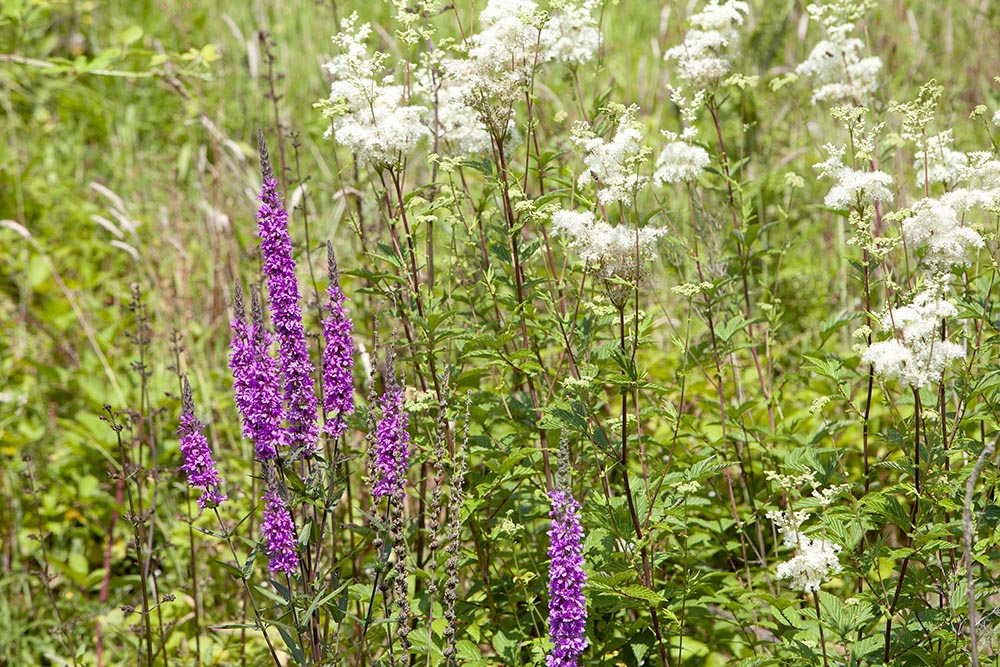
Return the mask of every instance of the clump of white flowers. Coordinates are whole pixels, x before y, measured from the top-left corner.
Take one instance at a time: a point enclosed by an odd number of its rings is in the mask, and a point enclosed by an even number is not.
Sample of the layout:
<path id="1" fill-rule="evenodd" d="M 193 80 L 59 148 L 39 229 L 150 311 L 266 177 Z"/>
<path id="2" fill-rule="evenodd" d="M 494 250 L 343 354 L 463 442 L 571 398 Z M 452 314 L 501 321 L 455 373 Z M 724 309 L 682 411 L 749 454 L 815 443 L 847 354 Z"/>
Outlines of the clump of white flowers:
<path id="1" fill-rule="evenodd" d="M 473 89 L 469 81 L 458 79 L 453 75 L 455 59 L 435 57 L 439 50 L 413 72 L 413 93 L 419 93 L 431 108 L 425 115 L 425 122 L 436 134 L 439 153 L 466 156 L 486 156 L 492 148 L 491 137 L 477 111 L 468 104 Z M 515 137 L 516 130 L 511 124 L 508 140 L 510 144 Z"/>
<path id="2" fill-rule="evenodd" d="M 889 378 L 896 378 L 911 388 L 919 388 L 940 381 L 948 364 L 964 357 L 963 347 L 953 342 L 941 339 L 941 328 L 943 321 L 956 316 L 958 312 L 954 304 L 944 298 L 942 285 L 932 284 L 914 298 L 912 304 L 889 310 L 880 319 L 881 328 L 892 331 L 893 338 L 874 343 L 864 352 L 862 360 L 873 365 L 875 371 L 878 375 Z"/>
<path id="3" fill-rule="evenodd" d="M 918 150 L 915 156 L 914 165 L 917 186 L 922 188 L 926 184 L 940 183 L 947 184 L 954 184 L 964 180 L 970 175 L 969 166 L 969 155 L 953 149 L 954 140 L 952 130 L 949 129 L 926 139 L 926 149 Z"/>
<path id="4" fill-rule="evenodd" d="M 653 175 L 653 181 L 659 186 L 669 183 L 676 183 L 693 181 L 697 180 L 702 172 L 710 163 L 710 157 L 707 151 L 699 146 L 680 140 L 668 141 L 661 151 L 656 163 L 656 168 Z"/>
<path id="5" fill-rule="evenodd" d="M 913 214 L 902 221 L 902 232 L 906 240 L 916 248 L 925 248 L 924 260 L 933 270 L 947 270 L 954 266 L 967 266 L 974 250 L 981 249 L 985 243 L 983 237 L 975 230 L 964 225 L 964 211 L 951 203 L 968 203 L 968 197 L 963 201 L 953 195 L 939 199 L 927 198 L 918 201 L 910 210 Z M 961 195 L 968 195 L 970 191 L 962 191 Z"/>
<path id="6" fill-rule="evenodd" d="M 642 274 L 642 264 L 655 256 L 655 242 L 666 233 L 665 229 L 648 226 L 640 229 L 623 225 L 613 226 L 603 221 L 596 220 L 593 212 L 581 211 L 557 210 L 551 215 L 555 233 L 568 237 L 568 245 L 602 277 L 608 279 L 619 278 L 632 282 Z"/>
<path id="7" fill-rule="evenodd" d="M 878 202 L 892 202 L 894 181 L 890 175 L 877 170 L 871 171 L 852 169 L 843 163 L 844 147 L 827 144 L 823 148 L 830 156 L 827 160 L 814 166 L 822 176 L 831 178 L 836 182 L 825 198 L 825 203 L 828 207 L 844 210 L 863 208 Z"/>
<path id="8" fill-rule="evenodd" d="M 545 48 L 543 56 L 546 61 L 557 61 L 570 66 L 577 66 L 587 63 L 593 59 L 600 45 L 601 36 L 593 12 L 598 0 L 585 0 L 578 4 L 570 2 L 552 2 L 553 12 L 541 33 L 540 39 Z"/>
<path id="9" fill-rule="evenodd" d="M 847 36 L 853 31 L 855 22 L 863 15 L 867 8 L 866 3 L 844 3 L 810 4 L 807 8 L 811 19 L 823 25 L 828 37 L 816 45 L 806 60 L 796 67 L 796 73 L 812 77 L 814 82 L 813 103 L 826 102 L 834 104 L 843 103 L 859 103 L 877 89 L 883 62 L 877 56 L 863 57 L 864 43 L 859 39 Z"/>
<path id="10" fill-rule="evenodd" d="M 373 31 L 369 24 L 357 26 L 358 17 L 355 13 L 342 21 L 341 30 L 331 39 L 341 52 L 324 66 L 332 78 L 329 98 L 319 105 L 331 122 L 325 136 L 349 148 L 361 160 L 379 166 L 391 166 L 399 164 L 422 140 L 430 136 L 430 132 L 421 121 L 427 111 L 425 107 L 408 104 L 408 92 L 403 86 L 394 85 L 391 77 L 383 74 L 386 55 L 382 53 L 369 56 L 366 41 Z"/>
<path id="11" fill-rule="evenodd" d="M 809 536 L 802 531 L 802 527 L 812 516 L 809 511 L 789 509 L 785 511 L 772 510 L 766 513 L 767 518 L 773 522 L 781 535 L 784 546 L 795 549 L 795 554 L 791 559 L 778 564 L 776 572 L 778 579 L 790 580 L 790 588 L 808 593 L 818 591 L 821 585 L 833 574 L 840 572 L 839 554 L 841 546 L 827 540 Z M 803 484 L 815 484 L 814 476 L 810 474 L 788 477 L 775 474 L 768 479 L 778 480 L 778 487 L 788 492 Z M 819 491 L 813 491 L 812 498 L 822 508 L 829 506 L 838 495 L 847 489 L 848 485 L 840 485 Z"/>
<path id="12" fill-rule="evenodd" d="M 628 203 L 635 192 L 646 185 L 648 178 L 639 174 L 639 169 L 648 156 L 648 150 L 642 146 L 643 134 L 636 121 L 637 106 L 611 110 L 620 115 L 615 133 L 609 142 L 595 135 L 585 123 L 579 121 L 574 128 L 573 142 L 584 152 L 584 161 L 587 169 L 579 178 L 580 185 L 586 185 L 593 181 L 600 185 L 597 195 L 602 204 L 617 202 Z"/>
<path id="13" fill-rule="evenodd" d="M 691 16 L 689 22 L 691 27 L 686 34 L 682 44 L 668 49 L 663 57 L 668 60 L 676 60 L 678 67 L 678 76 L 699 88 L 708 88 L 717 84 L 731 69 L 732 53 L 738 47 L 740 39 L 739 27 L 743 25 L 745 16 L 750 12 L 748 4 L 740 0 L 712 0 L 700 12 Z"/>

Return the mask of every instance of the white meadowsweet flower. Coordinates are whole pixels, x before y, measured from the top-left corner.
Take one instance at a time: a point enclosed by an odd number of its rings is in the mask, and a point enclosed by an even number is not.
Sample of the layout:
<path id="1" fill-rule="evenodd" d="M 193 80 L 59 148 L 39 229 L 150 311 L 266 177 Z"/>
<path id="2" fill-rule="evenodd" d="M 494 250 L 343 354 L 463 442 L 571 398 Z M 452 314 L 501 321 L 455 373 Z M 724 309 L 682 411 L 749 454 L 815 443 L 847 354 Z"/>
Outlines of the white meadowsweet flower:
<path id="1" fill-rule="evenodd" d="M 926 140 L 926 150 L 917 151 L 914 161 L 915 178 L 917 186 L 922 188 L 925 183 L 925 176 L 928 183 L 940 183 L 953 185 L 966 179 L 971 175 L 969 168 L 969 156 L 965 153 L 953 150 L 953 141 L 952 130 L 948 129 Z"/>
<path id="2" fill-rule="evenodd" d="M 664 55 L 665 59 L 677 61 L 679 77 L 699 88 L 711 87 L 719 82 L 731 69 L 732 52 L 738 47 L 740 36 L 737 28 L 743 24 L 745 15 L 749 12 L 748 4 L 739 0 L 712 0 L 702 11 L 691 16 L 689 21 L 692 28 L 686 33 L 683 44 L 668 49 Z"/>
<path id="3" fill-rule="evenodd" d="M 594 214 L 588 211 L 576 211 L 558 210 L 551 215 L 555 233 L 568 237 L 568 246 L 579 254 L 580 258 L 589 263 L 603 278 L 622 278 L 633 281 L 642 274 L 642 266 L 637 264 L 637 259 L 641 264 L 655 256 L 655 242 L 667 232 L 664 228 L 648 227 L 638 229 L 623 225 L 613 226 L 605 222 L 596 220 Z"/>
<path id="4" fill-rule="evenodd" d="M 909 387 L 918 388 L 940 381 L 946 368 L 951 361 L 965 357 L 963 347 L 953 342 L 940 340 L 940 328 L 943 320 L 957 316 L 957 308 L 943 297 L 939 286 L 933 285 L 915 297 L 912 304 L 890 310 L 881 319 L 881 328 L 893 330 L 893 338 L 872 344 L 863 354 L 861 361 L 872 364 L 876 373 L 886 378 L 897 378 Z"/>
<path id="5" fill-rule="evenodd" d="M 346 146 L 362 160 L 378 165 L 396 165 L 417 147 L 419 142 L 431 135 L 421 120 L 427 108 L 408 104 L 405 87 L 392 84 L 391 77 L 383 77 L 385 55 L 381 52 L 369 57 L 366 42 L 372 31 L 370 24 L 357 25 L 358 17 L 355 13 L 342 21 L 341 31 L 331 39 L 341 52 L 324 66 L 332 78 L 329 98 L 321 104 L 330 123 L 325 135 Z"/>
<path id="6" fill-rule="evenodd" d="M 543 29 L 540 37 L 542 44 L 546 45 L 542 60 L 549 61 L 554 60 L 572 66 L 577 66 L 592 61 L 600 45 L 601 37 L 593 11 L 596 5 L 596 0 L 584 0 L 580 4 L 568 3 L 561 7 L 558 11 L 553 13 Z"/>
<path id="7" fill-rule="evenodd" d="M 843 210 L 866 206 L 879 202 L 892 202 L 894 181 L 890 175 L 879 171 L 865 171 L 852 169 L 842 163 L 844 148 L 828 144 L 824 148 L 830 155 L 829 159 L 814 166 L 821 176 L 832 178 L 836 181 L 823 202 L 830 207 Z"/>
<path id="8" fill-rule="evenodd" d="M 599 184 L 598 199 L 605 205 L 619 201 L 627 204 L 635 192 L 645 186 L 648 178 L 637 173 L 647 154 L 642 145 L 643 135 L 635 120 L 637 106 L 624 109 L 614 135 L 610 141 L 594 136 L 584 124 L 578 124 L 573 142 L 586 153 L 584 159 L 587 170 L 579 177 L 579 184 L 585 185 L 593 181 Z"/>
<path id="9" fill-rule="evenodd" d="M 792 559 L 778 564 L 776 572 L 778 579 L 790 580 L 789 586 L 794 590 L 800 590 L 807 593 L 818 591 L 823 583 L 833 574 L 840 572 L 841 568 L 839 560 L 840 545 L 821 539 L 814 539 L 799 532 L 797 540 L 797 553 Z"/>
<path id="10" fill-rule="evenodd" d="M 828 39 L 818 43 L 805 61 L 797 66 L 796 73 L 812 77 L 814 82 L 813 103 L 824 102 L 835 104 L 850 102 L 859 102 L 878 88 L 878 78 L 884 64 L 879 57 L 860 57 L 865 44 L 860 39 L 847 37 L 848 33 L 853 29 L 851 25 L 842 25 L 828 28 Z"/>
<path id="11" fill-rule="evenodd" d="M 477 111 L 468 104 L 472 91 L 470 82 L 454 77 L 455 60 L 447 58 L 436 59 L 413 71 L 413 90 L 423 98 L 431 108 L 425 116 L 425 123 L 437 133 L 438 151 L 444 154 L 471 156 L 488 155 L 492 147 L 492 140 Z"/>
<path id="12" fill-rule="evenodd" d="M 699 146 L 683 141 L 671 141 L 664 146 L 657 160 L 652 180 L 659 186 L 669 183 L 676 183 L 694 181 L 698 179 L 705 167 L 709 165 L 711 160 L 707 151 Z"/>
<path id="13" fill-rule="evenodd" d="M 963 190 L 960 194 L 953 194 L 947 199 L 936 199 L 926 198 L 919 201 L 911 208 L 913 214 L 902 222 L 902 232 L 907 241 L 917 248 L 925 248 L 924 260 L 935 270 L 947 270 L 954 266 L 964 267 L 969 265 L 973 251 L 980 249 L 986 244 L 979 233 L 963 224 L 963 209 L 958 208 L 951 203 L 966 205 L 977 203 L 972 191 Z"/>

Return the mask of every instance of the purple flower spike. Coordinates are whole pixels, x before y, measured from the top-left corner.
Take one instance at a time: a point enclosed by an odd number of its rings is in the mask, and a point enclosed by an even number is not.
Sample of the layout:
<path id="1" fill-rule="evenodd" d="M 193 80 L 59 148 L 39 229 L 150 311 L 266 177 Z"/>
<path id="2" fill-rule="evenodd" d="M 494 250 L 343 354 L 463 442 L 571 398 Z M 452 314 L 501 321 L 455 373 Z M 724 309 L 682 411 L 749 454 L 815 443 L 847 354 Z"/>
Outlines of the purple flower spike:
<path id="1" fill-rule="evenodd" d="M 293 574 L 298 567 L 298 558 L 296 549 L 295 528 L 291 515 L 281 494 L 276 489 L 270 489 L 264 496 L 264 513 L 262 529 L 265 551 L 269 558 L 269 569 L 273 572 L 283 572 L 289 575 Z"/>
<path id="2" fill-rule="evenodd" d="M 325 307 L 329 314 L 323 322 L 323 331 L 326 344 L 323 356 L 323 372 L 324 390 L 323 407 L 325 414 L 334 413 L 334 418 L 327 422 L 324 431 L 333 438 L 339 438 L 346 430 L 346 415 L 354 413 L 354 403 L 352 371 L 354 363 L 353 357 L 352 322 L 347 315 L 345 307 L 345 295 L 339 284 L 338 275 L 332 244 L 327 242 L 329 284 L 327 289 L 329 304 Z"/>
<path id="3" fill-rule="evenodd" d="M 284 434 L 281 427 L 283 416 L 277 360 L 269 354 L 273 338 L 264 326 L 262 309 L 256 288 L 251 287 L 252 301 L 252 325 L 245 320 L 242 292 L 237 282 L 234 294 L 234 304 L 235 316 L 231 324 L 234 334 L 231 346 L 230 365 L 234 379 L 233 385 L 236 405 L 242 417 L 243 434 L 254 444 L 257 460 L 265 461 L 275 457 L 284 441 Z"/>
<path id="4" fill-rule="evenodd" d="M 180 438 L 180 449 L 183 460 L 182 468 L 187 476 L 189 485 L 204 492 L 197 502 L 201 509 L 216 507 L 228 498 L 219 491 L 220 478 L 206 438 L 203 432 L 204 426 L 194 414 L 193 394 L 188 380 L 184 377 L 182 387 L 182 397 L 183 409 L 177 433 Z"/>
<path id="5" fill-rule="evenodd" d="M 273 324 L 279 345 L 279 357 L 286 409 L 288 445 L 301 451 L 304 456 L 316 452 L 319 433 L 317 422 L 317 403 L 313 378 L 313 366 L 309 356 L 302 319 L 302 313 L 288 226 L 288 216 L 278 196 L 277 183 L 273 175 L 262 131 L 259 135 L 259 144 L 263 182 L 260 207 L 257 215 L 262 254 Z"/>
<path id="6" fill-rule="evenodd" d="M 549 618 L 550 636 L 553 646 L 546 658 L 547 667 L 578 667 L 580 656 L 589 644 L 584 635 L 587 613 L 583 588 L 586 582 L 586 575 L 583 568 L 582 543 L 583 532 L 580 523 L 580 505 L 573 497 L 569 490 L 556 489 L 548 493 L 553 505 L 550 514 L 552 522 L 549 532 L 551 543 L 548 553 L 551 559 L 549 571 Z"/>
<path id="7" fill-rule="evenodd" d="M 377 500 L 385 496 L 398 497 L 403 495 L 408 465 L 409 451 L 408 414 L 403 410 L 404 396 L 403 388 L 398 385 L 390 356 L 387 360 L 387 387 L 378 402 L 381 413 L 381 418 L 377 425 L 374 449 L 374 469 L 376 477 L 372 490 L 373 497 Z"/>

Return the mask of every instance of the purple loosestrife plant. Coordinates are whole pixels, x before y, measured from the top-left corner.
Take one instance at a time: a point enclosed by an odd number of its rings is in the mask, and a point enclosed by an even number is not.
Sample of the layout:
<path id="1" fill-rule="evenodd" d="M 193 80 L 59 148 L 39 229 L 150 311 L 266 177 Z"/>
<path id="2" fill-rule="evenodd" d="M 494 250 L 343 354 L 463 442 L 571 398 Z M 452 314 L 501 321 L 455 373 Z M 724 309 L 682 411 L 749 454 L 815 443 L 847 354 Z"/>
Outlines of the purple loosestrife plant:
<path id="1" fill-rule="evenodd" d="M 327 242 L 329 284 L 327 290 L 329 302 L 325 307 L 329 314 L 323 321 L 323 332 L 326 344 L 323 355 L 323 382 L 324 388 L 323 409 L 326 414 L 334 413 L 334 417 L 324 427 L 325 432 L 333 438 L 339 438 L 346 430 L 346 415 L 353 413 L 354 405 L 352 369 L 354 364 L 353 357 L 353 325 L 345 310 L 345 295 L 339 284 L 338 273 L 332 244 Z"/>
<path id="2" fill-rule="evenodd" d="M 283 411 L 280 393 L 280 382 L 277 361 L 269 352 L 273 339 L 264 326 L 262 308 L 256 287 L 251 287 L 252 313 L 252 323 L 248 323 L 245 318 L 242 291 L 237 281 L 234 294 L 234 304 L 235 316 L 231 324 L 234 335 L 231 345 L 230 366 L 234 378 L 233 385 L 236 405 L 242 417 L 243 433 L 254 445 L 258 460 L 266 461 L 275 457 L 284 441 L 284 433 L 281 427 Z"/>
<path id="3" fill-rule="evenodd" d="M 397 383 L 391 349 L 386 356 L 386 386 L 383 394 L 378 401 L 381 417 L 377 425 L 374 447 L 374 471 L 376 479 L 373 481 L 372 494 L 376 500 L 386 496 L 395 497 L 403 495 L 409 456 L 408 414 L 403 410 L 404 396 L 403 388 Z"/>
<path id="4" fill-rule="evenodd" d="M 259 138 L 262 179 L 261 204 L 257 215 L 260 241 L 273 324 L 279 345 L 279 357 L 286 409 L 288 444 L 305 456 L 316 452 L 319 433 L 317 422 L 317 404 L 313 376 L 313 366 L 309 356 L 304 329 L 290 235 L 288 229 L 288 216 L 278 196 L 277 183 L 272 170 L 262 131 Z"/>
<path id="5" fill-rule="evenodd" d="M 269 559 L 269 569 L 273 572 L 282 572 L 292 576 L 298 567 L 298 557 L 296 549 L 296 534 L 292 517 L 280 492 L 272 486 L 263 496 L 264 510 L 262 529 L 265 551 Z"/>
<path id="6" fill-rule="evenodd" d="M 201 509 L 216 507 L 228 498 L 219 489 L 220 477 L 211 453 L 208 442 L 203 432 L 205 426 L 194 414 L 193 394 L 189 382 L 185 376 L 182 386 L 182 413 L 177 433 L 180 438 L 180 449 L 183 459 L 182 468 L 187 476 L 189 485 L 204 492 L 197 502 Z"/>
<path id="7" fill-rule="evenodd" d="M 583 568 L 582 543 L 583 533 L 580 522 L 580 506 L 567 487 L 558 488 L 548 493 L 553 505 L 550 514 L 552 523 L 548 534 L 552 540 L 548 553 L 551 559 L 549 570 L 549 618 L 550 636 L 553 647 L 546 657 L 547 667 L 577 667 L 579 658 L 588 644 L 584 635 L 587 613 L 583 588 L 586 582 L 586 575 Z"/>

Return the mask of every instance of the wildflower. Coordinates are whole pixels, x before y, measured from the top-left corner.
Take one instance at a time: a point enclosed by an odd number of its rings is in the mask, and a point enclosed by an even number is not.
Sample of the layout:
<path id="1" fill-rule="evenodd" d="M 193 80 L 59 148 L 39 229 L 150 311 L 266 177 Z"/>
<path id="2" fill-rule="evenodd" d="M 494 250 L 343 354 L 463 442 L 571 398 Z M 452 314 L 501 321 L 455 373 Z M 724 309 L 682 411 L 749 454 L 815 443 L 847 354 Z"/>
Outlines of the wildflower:
<path id="1" fill-rule="evenodd" d="M 877 89 L 879 77 L 883 64 L 879 57 L 860 57 L 864 44 L 860 39 L 847 37 L 848 33 L 853 29 L 851 25 L 836 25 L 827 27 L 828 38 L 818 43 L 805 61 L 797 66 L 796 73 L 811 76 L 814 81 L 813 103 L 826 102 L 833 104 L 848 103 L 858 103 Z"/>
<path id="2" fill-rule="evenodd" d="M 553 646 L 546 658 L 547 667 L 577 667 L 580 656 L 589 644 L 584 634 L 587 615 L 585 595 L 583 591 L 587 578 L 583 568 L 582 542 L 583 532 L 580 523 L 580 506 L 568 489 L 557 488 L 549 493 L 552 506 L 549 515 L 553 521 L 548 532 L 551 541 L 548 553 L 551 560 L 549 568 L 549 620 L 550 636 Z"/>
<path id="3" fill-rule="evenodd" d="M 259 141 L 263 185 L 260 208 L 257 215 L 261 248 L 274 328 L 279 345 L 279 358 L 286 408 L 288 445 L 297 448 L 307 455 L 315 451 L 319 433 L 317 422 L 317 401 L 314 388 L 313 366 L 308 353 L 302 319 L 302 313 L 286 213 L 278 197 L 277 182 L 274 178 L 262 132 Z"/>
<path id="4" fill-rule="evenodd" d="M 578 180 L 581 186 L 593 181 L 599 183 L 598 198 L 605 205 L 619 201 L 627 203 L 637 190 L 645 186 L 647 179 L 638 172 L 647 155 L 641 143 L 642 133 L 634 119 L 639 108 L 633 107 L 619 108 L 620 116 L 614 136 L 607 142 L 595 136 L 582 124 L 577 126 L 577 135 L 572 140 L 586 154 L 584 159 L 587 169 Z"/>
<path id="5" fill-rule="evenodd" d="M 924 187 L 926 178 L 927 184 L 940 183 L 953 185 L 965 179 L 970 175 L 968 155 L 952 148 L 954 142 L 951 129 L 926 139 L 926 148 L 919 151 L 915 154 L 914 165 L 917 187 Z"/>
<path id="6" fill-rule="evenodd" d="M 383 394 L 378 400 L 381 417 L 377 424 L 374 446 L 373 470 L 375 477 L 372 488 L 372 495 L 376 500 L 385 496 L 395 497 L 403 495 L 409 456 L 408 416 L 403 408 L 404 392 L 396 379 L 390 352 L 387 356 L 387 385 Z"/>
<path id="7" fill-rule="evenodd" d="M 664 228 L 648 227 L 637 229 L 622 225 L 612 226 L 602 221 L 596 221 L 592 212 L 558 210 L 551 215 L 555 232 L 569 237 L 569 247 L 577 251 L 583 260 L 591 263 L 602 277 L 635 280 L 641 273 L 641 267 L 636 260 L 642 261 L 655 257 L 654 247 L 656 240 L 666 232 Z"/>
<path id="8" fill-rule="evenodd" d="M 189 382 L 185 376 L 182 386 L 182 412 L 177 433 L 180 438 L 179 448 L 183 459 L 182 470 L 186 473 L 189 485 L 204 492 L 197 502 L 200 508 L 216 507 L 226 500 L 227 496 L 219 492 L 220 476 L 214 462 L 208 442 L 203 432 L 205 426 L 194 414 L 193 394 Z"/>
<path id="9" fill-rule="evenodd" d="M 942 297 L 938 286 L 932 286 L 915 297 L 912 304 L 890 310 L 882 319 L 882 326 L 893 330 L 893 338 L 872 344 L 863 354 L 862 360 L 873 365 L 875 372 L 882 376 L 899 379 L 907 386 L 918 388 L 940 381 L 948 364 L 953 360 L 962 358 L 964 354 L 962 347 L 954 342 L 940 340 L 940 327 L 943 320 L 957 315 L 956 307 Z"/>
<path id="10" fill-rule="evenodd" d="M 277 361 L 270 353 L 273 337 L 264 326 L 262 309 L 256 287 L 251 287 L 253 323 L 246 322 L 241 289 L 237 282 L 235 292 L 235 316 L 231 324 L 234 334 L 230 349 L 230 368 L 232 372 L 235 402 L 241 415 L 244 436 L 254 444 L 257 460 L 265 461 L 275 457 L 284 443 L 284 433 L 281 427 L 283 412 L 280 390 L 280 379 Z"/>
<path id="11" fill-rule="evenodd" d="M 825 198 L 825 203 L 828 207 L 844 210 L 868 206 L 878 202 L 891 202 L 893 198 L 893 180 L 890 175 L 880 171 L 865 171 L 853 169 L 843 164 L 842 159 L 845 149 L 828 144 L 823 148 L 831 155 L 825 162 L 814 165 L 822 176 L 833 178 L 836 182 Z"/>
<path id="12" fill-rule="evenodd" d="M 388 83 L 383 75 L 386 54 L 368 55 L 366 41 L 372 31 L 370 24 L 357 27 L 358 17 L 355 13 L 342 21 L 341 31 L 331 39 L 341 52 L 324 66 L 332 78 L 329 98 L 318 105 L 331 120 L 325 136 L 347 147 L 361 160 L 379 166 L 396 166 L 424 139 L 431 134 L 421 122 L 427 108 L 409 104 L 405 87 Z"/>
<path id="13" fill-rule="evenodd" d="M 346 431 L 346 415 L 354 412 L 353 376 L 353 342 L 352 337 L 353 325 L 344 308 L 345 298 L 344 293 L 339 284 L 338 275 L 332 244 L 327 242 L 329 284 L 327 290 L 329 302 L 325 307 L 329 314 L 323 321 L 323 333 L 326 344 L 323 354 L 323 378 L 324 386 L 323 409 L 326 414 L 335 413 L 334 418 L 325 424 L 325 433 L 336 439 Z"/>
<path id="14" fill-rule="evenodd" d="M 734 50 L 739 44 L 740 36 L 736 28 L 743 24 L 745 15 L 749 12 L 748 4 L 739 0 L 713 0 L 700 12 L 690 17 L 691 29 L 686 33 L 683 44 L 667 49 L 665 59 L 678 61 L 678 76 L 698 88 L 709 88 L 717 84 L 731 69 L 731 54 L 726 52 Z"/>
<path id="15" fill-rule="evenodd" d="M 787 512 L 769 511 L 766 516 L 775 524 L 782 536 L 783 544 L 796 550 L 795 556 L 787 561 L 777 565 L 777 575 L 778 579 L 789 579 L 791 588 L 808 593 L 818 591 L 822 583 L 841 569 L 838 556 L 841 546 L 823 539 L 815 539 L 801 532 L 801 525 L 812 516 L 806 511 Z"/>
<path id="16" fill-rule="evenodd" d="M 473 82 L 455 73 L 463 67 L 457 59 L 434 57 L 440 51 L 435 51 L 420 68 L 415 69 L 413 76 L 413 90 L 425 99 L 434 101 L 434 108 L 425 115 L 425 121 L 437 134 L 438 151 L 445 153 L 447 148 L 450 155 L 483 156 L 490 152 L 492 145 L 491 138 L 477 111 L 468 103 L 473 94 Z M 516 136 L 516 127 L 510 122 L 509 136 Z"/>
<path id="17" fill-rule="evenodd" d="M 963 225 L 963 221 L 959 211 L 944 200 L 925 198 L 916 203 L 910 210 L 914 213 L 902 222 L 903 235 L 913 246 L 925 248 L 924 259 L 932 268 L 946 270 L 954 266 L 967 266 L 973 250 L 981 249 L 985 243 L 981 235 L 974 230 Z"/>
<path id="18" fill-rule="evenodd" d="M 684 141 L 673 141 L 666 144 L 662 150 L 656 162 L 656 169 L 653 175 L 653 181 L 659 186 L 669 183 L 676 183 L 694 181 L 698 179 L 704 169 L 710 162 L 710 156 L 703 148 Z"/>
<path id="19" fill-rule="evenodd" d="M 264 549 L 269 559 L 269 569 L 273 572 L 282 572 L 289 575 L 293 574 L 298 566 L 298 557 L 296 549 L 295 527 L 284 498 L 276 488 L 270 488 L 263 497 L 264 507 L 264 516 L 261 530 L 264 542 Z"/>
<path id="20" fill-rule="evenodd" d="M 597 0 L 585 0 L 579 4 L 567 3 L 551 16 L 541 33 L 540 40 L 545 46 L 543 61 L 555 60 L 571 66 L 578 66 L 592 60 L 600 45 L 600 33 L 592 13 Z"/>

